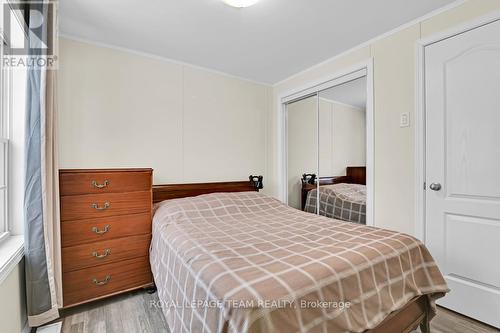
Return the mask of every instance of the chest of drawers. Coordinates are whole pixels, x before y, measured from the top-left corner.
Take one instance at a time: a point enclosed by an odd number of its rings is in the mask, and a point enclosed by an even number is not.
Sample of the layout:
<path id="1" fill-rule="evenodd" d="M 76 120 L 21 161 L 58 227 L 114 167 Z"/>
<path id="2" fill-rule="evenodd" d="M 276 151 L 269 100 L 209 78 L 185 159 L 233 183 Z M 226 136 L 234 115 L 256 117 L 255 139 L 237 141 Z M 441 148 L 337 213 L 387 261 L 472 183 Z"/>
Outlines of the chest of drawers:
<path id="1" fill-rule="evenodd" d="M 118 169 L 78 170 L 60 170 L 60 199 L 63 293 L 64 307 L 68 307 L 138 288 L 146 287 L 152 284 L 152 276 L 149 264 L 149 248 L 151 237 L 152 199 L 152 169 Z"/>

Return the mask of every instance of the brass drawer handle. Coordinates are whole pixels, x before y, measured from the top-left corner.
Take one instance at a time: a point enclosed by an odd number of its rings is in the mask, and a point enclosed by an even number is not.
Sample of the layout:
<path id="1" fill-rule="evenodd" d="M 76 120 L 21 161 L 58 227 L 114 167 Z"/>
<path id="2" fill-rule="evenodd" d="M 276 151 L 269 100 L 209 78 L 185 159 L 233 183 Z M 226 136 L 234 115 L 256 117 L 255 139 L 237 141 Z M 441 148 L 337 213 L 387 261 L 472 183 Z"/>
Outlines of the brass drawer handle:
<path id="1" fill-rule="evenodd" d="M 105 229 L 99 230 L 98 227 L 93 226 L 91 230 L 96 234 L 101 235 L 106 233 L 109 232 L 110 226 L 111 225 L 105 225 L 104 228 Z"/>
<path id="2" fill-rule="evenodd" d="M 98 189 L 102 189 L 107 187 L 109 184 L 110 186 L 110 184 L 109 180 L 105 179 L 107 180 L 104 180 L 103 184 L 98 184 L 96 180 L 92 180 L 91 185 L 96 188 Z"/>
<path id="3" fill-rule="evenodd" d="M 105 254 L 100 254 L 96 251 L 93 252 L 92 255 L 93 256 L 99 259 L 102 259 L 106 257 L 111 254 L 111 250 L 110 249 L 106 249 L 104 253 Z"/>
<path id="4" fill-rule="evenodd" d="M 91 208 L 95 208 L 93 209 L 100 211 L 106 210 L 110 207 L 110 203 L 109 202 L 105 202 L 103 206 L 104 207 L 99 207 L 99 206 L 97 203 L 93 203 L 91 204 Z"/>
<path id="5" fill-rule="evenodd" d="M 111 276 L 109 275 L 107 275 L 104 280 L 100 281 L 98 281 L 95 277 L 92 281 L 95 285 L 100 286 L 106 285 L 111 279 Z"/>

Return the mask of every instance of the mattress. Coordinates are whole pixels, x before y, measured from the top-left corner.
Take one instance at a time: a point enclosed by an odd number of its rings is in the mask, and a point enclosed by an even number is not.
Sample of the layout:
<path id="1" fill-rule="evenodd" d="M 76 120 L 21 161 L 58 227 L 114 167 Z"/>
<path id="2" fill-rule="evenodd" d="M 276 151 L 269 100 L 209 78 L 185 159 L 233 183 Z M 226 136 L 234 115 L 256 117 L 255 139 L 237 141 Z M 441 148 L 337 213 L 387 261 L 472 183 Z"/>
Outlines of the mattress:
<path id="1" fill-rule="evenodd" d="M 449 290 L 435 262 L 423 244 L 414 238 L 404 234 L 352 223 L 346 223 L 290 208 L 277 200 L 255 192 L 235 193 L 221 193 L 164 201 L 156 206 L 153 222 L 153 234 L 150 252 L 150 262 L 162 309 L 172 332 L 361 332 L 377 325 L 392 312 L 399 309 L 410 300 L 419 295 L 427 295 L 431 304 Z"/>
<path id="2" fill-rule="evenodd" d="M 366 224 L 366 186 L 358 184 L 339 183 L 339 184 L 320 186 L 319 203 L 319 214 L 323 216 L 356 223 Z M 316 213 L 317 209 L 317 188 L 308 192 L 307 198 L 304 211 L 312 213 Z"/>

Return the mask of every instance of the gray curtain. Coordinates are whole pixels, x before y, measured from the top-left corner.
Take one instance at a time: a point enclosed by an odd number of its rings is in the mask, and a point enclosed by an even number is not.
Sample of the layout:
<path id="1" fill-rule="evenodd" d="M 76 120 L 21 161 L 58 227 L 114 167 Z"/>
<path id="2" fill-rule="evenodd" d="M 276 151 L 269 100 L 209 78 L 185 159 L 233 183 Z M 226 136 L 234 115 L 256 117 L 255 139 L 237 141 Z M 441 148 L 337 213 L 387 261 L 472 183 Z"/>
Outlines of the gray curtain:
<path id="1" fill-rule="evenodd" d="M 25 149 L 26 153 L 25 160 L 26 169 L 25 180 L 25 260 L 28 321 L 31 327 L 40 326 L 59 317 L 58 308 L 58 297 L 60 293 L 56 285 L 56 280 L 60 280 L 59 271 L 59 262 L 58 215 L 57 152 L 55 133 L 56 135 L 55 70 L 43 67 L 29 67 L 27 75 L 27 97 Z M 41 26 L 28 34 L 30 58 L 48 57 L 40 44 L 49 41 L 52 37 L 51 43 L 55 42 L 55 5 L 47 1 L 42 3 L 28 3 L 25 13 L 26 22 L 28 27 L 38 26 L 39 22 L 32 22 L 38 13 L 42 13 L 44 20 Z"/>

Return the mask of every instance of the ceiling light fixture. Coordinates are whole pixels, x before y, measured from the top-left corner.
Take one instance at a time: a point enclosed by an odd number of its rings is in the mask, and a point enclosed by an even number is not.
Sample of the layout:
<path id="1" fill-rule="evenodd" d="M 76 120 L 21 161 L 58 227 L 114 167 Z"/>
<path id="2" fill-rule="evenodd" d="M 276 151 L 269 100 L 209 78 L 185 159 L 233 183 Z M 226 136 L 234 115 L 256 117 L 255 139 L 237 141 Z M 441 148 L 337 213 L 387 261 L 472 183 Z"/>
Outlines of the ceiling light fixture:
<path id="1" fill-rule="evenodd" d="M 251 6 L 257 3 L 260 0 L 221 0 L 225 3 L 231 6 L 238 8 L 242 8 Z"/>

